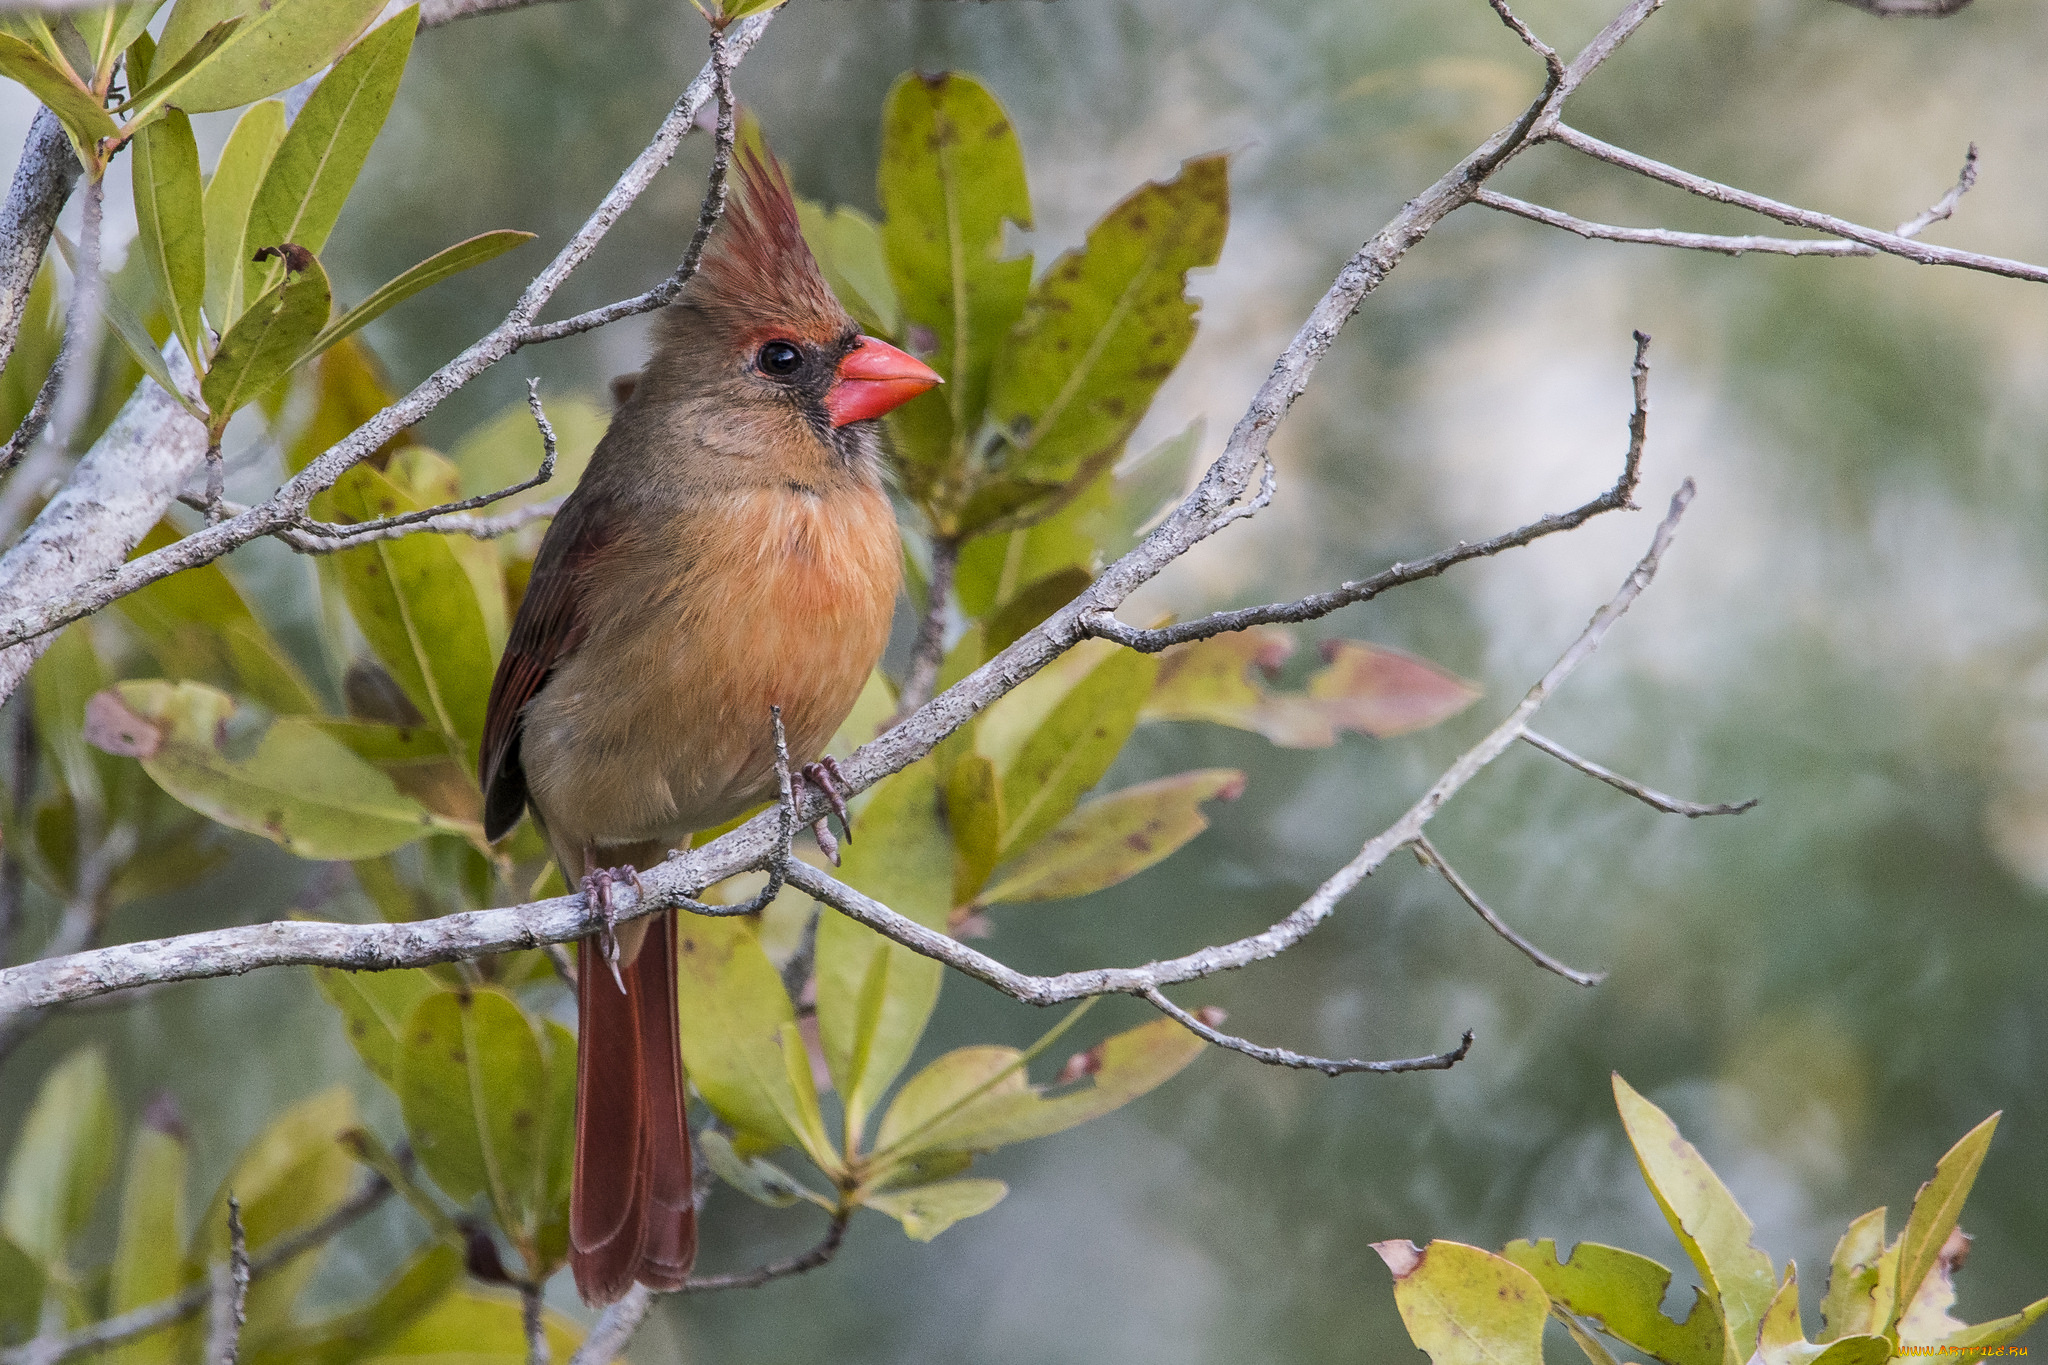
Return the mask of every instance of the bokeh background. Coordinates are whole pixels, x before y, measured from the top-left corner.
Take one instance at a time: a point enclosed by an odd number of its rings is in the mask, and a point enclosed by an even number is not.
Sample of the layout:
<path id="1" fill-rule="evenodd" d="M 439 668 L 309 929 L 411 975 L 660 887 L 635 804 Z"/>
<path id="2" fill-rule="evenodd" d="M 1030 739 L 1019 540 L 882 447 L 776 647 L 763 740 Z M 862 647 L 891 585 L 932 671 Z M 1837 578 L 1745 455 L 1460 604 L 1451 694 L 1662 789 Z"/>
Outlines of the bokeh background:
<path id="1" fill-rule="evenodd" d="M 1753 814 L 1699 823 L 1658 816 L 1530 751 L 1509 755 L 1442 814 L 1434 841 L 1498 909 L 1549 951 L 1611 975 L 1589 991 L 1537 971 L 1412 863 L 1389 866 L 1295 953 L 1184 993 L 1256 1039 L 1334 1055 L 1415 1055 L 1477 1030 L 1474 1054 L 1451 1074 L 1323 1079 L 1216 1053 L 1116 1117 L 983 1163 L 1013 1186 L 1008 1202 L 922 1246 L 864 1214 L 832 1267 L 764 1290 L 667 1303 L 633 1350 L 638 1361 L 1314 1362 L 1411 1359 L 1372 1241 L 1552 1236 L 1629 1245 L 1678 1266 L 1677 1308 L 1692 1274 L 1636 1175 L 1608 1093 L 1613 1070 L 1671 1111 L 1759 1222 L 1759 1244 L 1804 1266 L 1809 1322 L 1840 1227 L 1880 1203 L 1899 1220 L 1938 1155 L 1992 1109 L 2006 1114 L 1964 1224 L 1979 1239 L 1960 1285 L 1962 1317 L 1997 1317 L 2048 1290 L 2048 461 L 2048 290 L 1904 261 L 1709 257 L 1590 242 L 1469 207 L 1436 231 L 1365 305 L 1276 440 L 1281 492 L 1270 510 L 1179 565 L 1144 601 L 1180 611 L 1288 596 L 1578 503 L 1611 481 L 1624 446 L 1631 328 L 1655 335 L 1646 509 L 1691 474 L 1701 491 L 1660 580 L 1541 720 L 1560 741 L 1665 789 L 1709 800 L 1761 796 Z M 992 85 L 1020 127 L 1039 218 L 1022 243 L 1048 261 L 1123 193 L 1199 152 L 1231 149 L 1234 219 L 1221 266 L 1200 278 L 1202 333 L 1132 449 L 1206 414 L 1211 455 L 1298 321 L 1356 243 L 1529 98 L 1541 72 L 1480 0 L 793 0 L 737 79 L 803 193 L 872 210 L 881 97 L 905 69 L 969 69 Z M 1571 106 L 1576 125 L 1692 170 L 1887 227 L 1942 193 L 1974 140 L 1983 179 L 1933 240 L 2048 261 L 2048 22 L 2022 0 L 1982 0 L 1951 20 L 1884 22 L 1827 0 L 1685 0 L 1653 18 Z M 1027 970 L 1139 961 L 1250 932 L 1281 916 L 1503 713 L 1618 583 L 1651 534 L 1653 511 L 1601 522 L 1305 629 L 1410 649 L 1485 685 L 1483 701 L 1436 732 L 1299 753 L 1212 726 L 1142 728 L 1109 785 L 1207 764 L 1246 768 L 1250 788 L 1181 856 L 1090 900 L 1000 912 L 989 950 Z M 520 226 L 543 240 L 397 311 L 367 334 L 403 386 L 489 327 L 635 152 L 703 57 L 702 21 L 679 0 L 574 0 L 424 34 L 391 121 L 327 254 L 343 300 L 472 231 Z M 85 1038 L 105 1041 L 130 1114 L 167 1087 L 190 1117 L 203 1189 L 279 1106 L 340 1079 L 383 1121 L 393 1114 L 302 975 L 273 972 L 161 991 L 124 1010 L 61 1017 L 0 1069 L 0 1148 L 45 1066 Z M 565 311 L 635 292 L 674 264 L 694 216 L 707 149 L 691 144 L 560 298 Z M 1769 228 L 1549 148 L 1525 156 L 1498 185 L 1600 220 L 1739 231 Z M 518 398 L 529 374 L 563 400 L 638 364 L 645 329 L 631 324 L 516 356 L 435 414 L 422 434 L 445 449 Z M 263 848 L 193 894 L 124 911 L 116 938 L 279 916 L 322 872 Z M 764 1211 L 726 1191 L 713 1196 L 703 1265 L 725 1268 L 809 1243 L 816 1215 Z M 949 981 L 927 1045 L 1031 1039 L 1048 1021 L 966 980 Z M 321 1292 L 361 1292 L 418 1230 L 391 1207 L 338 1245 Z M 1525 0 L 1527 20 L 1567 52 L 1610 17 L 1609 0 Z M 283 603 L 308 570 L 267 546 L 229 564 Z M 0 146 L 18 148 L 31 109 L 9 85 Z M 1142 1006 L 1110 1001 L 1094 1024 L 1139 1022 Z M 254 493 L 270 474 L 252 455 L 235 478 Z"/>

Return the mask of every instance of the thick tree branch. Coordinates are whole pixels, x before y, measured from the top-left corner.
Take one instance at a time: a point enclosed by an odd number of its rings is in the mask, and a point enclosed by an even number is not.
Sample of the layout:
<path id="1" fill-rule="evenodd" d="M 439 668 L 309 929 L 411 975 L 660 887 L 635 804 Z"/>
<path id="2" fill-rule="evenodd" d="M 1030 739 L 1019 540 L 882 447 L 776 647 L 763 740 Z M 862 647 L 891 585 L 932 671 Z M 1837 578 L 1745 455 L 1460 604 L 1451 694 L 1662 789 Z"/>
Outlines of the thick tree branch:
<path id="1" fill-rule="evenodd" d="M 57 118 L 47 109 L 39 109 L 33 120 L 5 204 L 0 206 L 0 370 L 12 359 L 30 290 L 60 213 L 83 170 Z"/>

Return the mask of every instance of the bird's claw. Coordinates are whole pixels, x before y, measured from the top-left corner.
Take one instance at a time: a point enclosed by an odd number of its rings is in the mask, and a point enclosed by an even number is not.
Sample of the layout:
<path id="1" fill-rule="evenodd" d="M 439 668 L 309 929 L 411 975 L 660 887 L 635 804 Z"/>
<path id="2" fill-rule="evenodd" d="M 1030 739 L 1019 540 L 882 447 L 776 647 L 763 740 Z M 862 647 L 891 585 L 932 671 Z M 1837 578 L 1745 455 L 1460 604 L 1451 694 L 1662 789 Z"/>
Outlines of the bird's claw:
<path id="1" fill-rule="evenodd" d="M 846 780 L 834 758 L 827 756 L 803 767 L 801 778 L 817 788 L 825 797 L 838 818 L 846 843 L 852 843 L 848 807 L 839 786 Z M 820 846 L 836 867 L 839 863 L 837 848 L 825 819 L 821 817 L 813 827 Z"/>
<path id="2" fill-rule="evenodd" d="M 613 885 L 622 879 L 632 886 L 637 896 L 645 896 L 645 889 L 635 868 L 629 864 L 616 868 L 596 868 L 587 873 L 580 884 L 588 905 L 594 905 L 603 914 L 603 926 L 598 932 L 600 953 L 609 968 L 622 995 L 627 993 L 621 969 L 621 954 L 616 933 L 617 909 L 613 896 Z"/>

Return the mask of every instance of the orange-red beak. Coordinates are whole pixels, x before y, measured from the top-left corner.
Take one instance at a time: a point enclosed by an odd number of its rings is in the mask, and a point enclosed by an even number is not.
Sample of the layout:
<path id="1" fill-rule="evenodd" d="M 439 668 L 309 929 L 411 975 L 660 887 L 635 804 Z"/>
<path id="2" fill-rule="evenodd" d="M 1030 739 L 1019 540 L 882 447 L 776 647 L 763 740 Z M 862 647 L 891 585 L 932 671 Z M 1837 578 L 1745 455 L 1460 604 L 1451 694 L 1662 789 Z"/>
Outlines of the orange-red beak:
<path id="1" fill-rule="evenodd" d="M 824 401 L 832 426 L 837 427 L 883 415 L 943 381 L 940 375 L 907 352 L 868 336 L 839 363 L 835 381 Z"/>

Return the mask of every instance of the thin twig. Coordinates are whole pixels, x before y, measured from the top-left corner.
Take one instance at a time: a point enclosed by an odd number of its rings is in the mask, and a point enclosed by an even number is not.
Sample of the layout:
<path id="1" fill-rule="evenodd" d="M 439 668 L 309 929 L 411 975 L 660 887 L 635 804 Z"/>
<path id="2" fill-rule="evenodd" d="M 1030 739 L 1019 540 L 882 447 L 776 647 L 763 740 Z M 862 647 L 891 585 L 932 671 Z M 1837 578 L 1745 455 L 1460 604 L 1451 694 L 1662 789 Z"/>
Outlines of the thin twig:
<path id="1" fill-rule="evenodd" d="M 1945 220 L 1953 214 L 1961 199 L 1975 184 L 1978 172 L 1978 150 L 1975 142 L 1968 144 L 1965 161 L 1956 183 L 1938 200 L 1921 214 L 1899 226 L 1897 235 L 1904 238 L 1913 238 L 1933 224 Z"/>
<path id="2" fill-rule="evenodd" d="M 203 1279 L 174 1296 L 132 1310 L 59 1337 L 42 1336 L 12 1350 L 0 1350 L 0 1365 L 53 1365 L 161 1330 L 204 1312 L 213 1299 L 213 1284 Z M 346 1200 L 317 1223 L 278 1239 L 249 1261 L 248 1276 L 252 1284 L 329 1241 L 381 1203 L 393 1191 L 389 1183 L 374 1173 Z"/>
<path id="3" fill-rule="evenodd" d="M 907 716 L 931 699 L 945 652 L 945 629 L 961 547 L 958 539 L 935 535 L 931 540 L 925 611 L 921 617 L 898 706 L 898 716 Z"/>
<path id="4" fill-rule="evenodd" d="M 1083 632 L 1148 654 L 1181 644 L 1269 623 L 1296 623 L 1320 618 L 1346 606 L 1368 601 L 1392 589 L 1439 575 L 1455 565 L 1521 547 L 1546 536 L 1569 531 L 1606 512 L 1632 507 L 1647 435 L 1649 369 L 1645 358 L 1651 338 L 1638 330 L 1631 374 L 1635 400 L 1629 424 L 1629 441 L 1620 475 L 1610 489 L 1570 512 L 1547 516 L 1508 533 L 1475 543 L 1462 542 L 1424 560 L 1396 564 L 1374 576 L 1289 602 L 1219 612 L 1193 620 L 1153 629 L 1130 627 L 1107 612 L 1090 615 L 1081 621 Z"/>
<path id="5" fill-rule="evenodd" d="M 62 387 L 70 354 L 74 347 L 73 337 L 78 334 L 67 329 L 66 336 L 29 409 L 4 448 L 0 448 L 0 476 L 12 471 L 45 430 L 59 391 Z"/>
<path id="6" fill-rule="evenodd" d="M 1923 264 L 1955 266 L 2032 282 L 2048 282 L 2048 268 L 2005 258 L 1935 246 L 1916 239 L 1878 230 L 1827 214 L 1807 210 L 1701 177 L 1595 138 L 1560 122 L 1549 129 L 1546 136 L 1586 155 L 1712 201 L 1743 208 L 1778 221 L 1868 245 L 1881 252 Z"/>
<path id="7" fill-rule="evenodd" d="M 544 1298 L 544 1283 L 530 1279 L 519 1283 L 522 1308 L 522 1325 L 527 1343 L 527 1365 L 550 1365 L 550 1349 L 545 1329 Z"/>
<path id="8" fill-rule="evenodd" d="M 550 482 L 555 472 L 558 453 L 557 435 L 546 415 L 538 393 L 539 378 L 528 379 L 528 403 L 544 443 L 544 456 L 535 475 L 517 484 L 492 492 L 445 504 L 355 524 L 328 523 L 302 518 L 291 529 L 326 538 L 360 543 L 375 539 L 395 538 L 394 533 L 490 505 Z"/>
<path id="9" fill-rule="evenodd" d="M 1578 755 L 1544 736 L 1525 730 L 1519 738 L 1581 772 L 1628 794 L 1661 812 L 1694 818 L 1742 813 L 1758 805 L 1761 798 L 1750 798 L 1739 802 L 1710 804 L 1697 803 L 1673 797 L 1624 777 L 1608 768 Z"/>
<path id="10" fill-rule="evenodd" d="M 711 52 L 707 69 L 713 74 L 713 93 L 718 109 L 713 160 L 695 233 L 677 269 L 666 279 L 645 293 L 560 321 L 528 327 L 520 335 L 520 345 L 557 340 L 663 307 L 677 298 L 697 270 L 710 236 L 726 207 L 728 174 L 734 146 L 736 123 L 730 80 L 735 59 L 722 28 L 712 25 L 709 38 Z"/>
<path id="11" fill-rule="evenodd" d="M 1945 17 L 1955 14 L 1968 6 L 1972 0 L 1838 0 L 1867 13 L 1886 18 L 1913 17 Z"/>
<path id="12" fill-rule="evenodd" d="M 1424 835 L 1418 833 L 1409 847 L 1421 865 L 1438 872 L 1446 882 L 1495 932 L 1538 965 L 1580 986 L 1593 987 L 1605 979 L 1606 972 L 1588 972 L 1573 968 L 1543 952 L 1502 920 L 1450 866 Z"/>
<path id="13" fill-rule="evenodd" d="M 808 1251 L 742 1272 L 689 1278 L 676 1293 L 687 1294 L 756 1288 L 773 1280 L 807 1272 L 828 1263 L 841 1246 L 851 1210 L 836 1212 L 822 1241 Z M 653 1295 L 644 1285 L 635 1284 L 624 1297 L 606 1309 L 568 1365 L 609 1365 L 623 1352 L 651 1306 Z"/>
<path id="14" fill-rule="evenodd" d="M 1279 1048 L 1263 1046 L 1218 1030 L 1198 1015 L 1180 1008 L 1155 987 L 1139 992 L 1140 996 L 1207 1042 L 1226 1049 L 1236 1051 L 1264 1063 L 1283 1067 L 1319 1071 L 1329 1077 L 1355 1073 L 1393 1073 L 1449 1069 L 1467 1056 L 1475 1038 L 1471 1030 L 1466 1031 L 1459 1046 L 1446 1052 L 1408 1059 L 1371 1061 L 1314 1057 Z"/>
<path id="15" fill-rule="evenodd" d="M 238 1200 L 231 1193 L 227 1202 L 227 1222 L 230 1240 L 228 1261 L 215 1267 L 212 1275 L 210 1320 L 205 1356 L 210 1365 L 237 1365 L 241 1332 L 246 1320 L 246 1301 L 251 1278 L 251 1270 Z"/>
<path id="16" fill-rule="evenodd" d="M 1790 239 L 1751 235 L 1740 236 L 1697 233 L 1658 228 L 1630 228 L 1594 222 L 1482 188 L 1474 200 L 1484 206 L 1568 231 L 1583 238 L 1702 251 L 1734 256 L 1750 253 L 1827 257 L 1872 256 L 1878 254 L 1875 247 L 1832 239 Z"/>
<path id="17" fill-rule="evenodd" d="M 1524 21 L 1515 15 L 1504 0 L 1489 0 L 1490 4 L 1504 23 L 1518 38 L 1544 61 L 1548 73 L 1549 87 L 1554 88 L 1564 81 L 1566 73 L 1562 60 L 1556 51 L 1537 37 Z"/>

